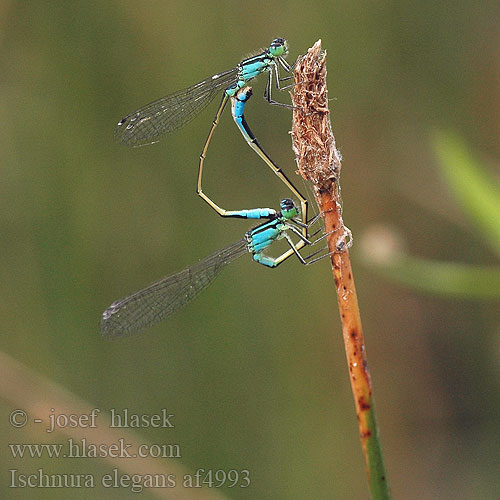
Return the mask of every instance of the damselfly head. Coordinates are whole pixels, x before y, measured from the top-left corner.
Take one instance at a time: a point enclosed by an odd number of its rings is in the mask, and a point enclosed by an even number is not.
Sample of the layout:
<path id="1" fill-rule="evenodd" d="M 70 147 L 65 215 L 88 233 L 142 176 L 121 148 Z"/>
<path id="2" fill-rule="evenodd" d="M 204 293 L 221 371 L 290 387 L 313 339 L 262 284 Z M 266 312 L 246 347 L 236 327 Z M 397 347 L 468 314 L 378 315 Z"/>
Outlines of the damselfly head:
<path id="1" fill-rule="evenodd" d="M 287 41 L 283 38 L 277 38 L 272 41 L 270 45 L 269 52 L 273 57 L 278 57 L 282 56 L 286 57 L 288 53 L 288 48 Z"/>
<path id="2" fill-rule="evenodd" d="M 299 209 L 293 200 L 289 198 L 284 198 L 286 199 L 281 200 L 280 205 L 282 216 L 287 219 L 290 219 L 299 215 L 300 212 Z"/>

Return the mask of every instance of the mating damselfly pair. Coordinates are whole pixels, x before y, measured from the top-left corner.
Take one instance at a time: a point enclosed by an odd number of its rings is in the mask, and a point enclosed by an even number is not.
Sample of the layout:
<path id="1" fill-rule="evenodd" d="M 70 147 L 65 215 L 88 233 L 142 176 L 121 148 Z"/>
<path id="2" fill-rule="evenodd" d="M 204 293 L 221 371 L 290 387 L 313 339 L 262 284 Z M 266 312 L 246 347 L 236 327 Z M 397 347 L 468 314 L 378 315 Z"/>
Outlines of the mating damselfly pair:
<path id="1" fill-rule="evenodd" d="M 219 92 L 223 90 L 222 98 L 200 156 L 198 173 L 197 192 L 220 216 L 267 220 L 245 233 L 242 239 L 191 266 L 184 270 L 155 282 L 144 289 L 114 303 L 103 313 L 101 321 L 101 334 L 106 338 L 113 339 L 139 332 L 157 323 L 190 301 L 211 282 L 226 265 L 246 253 L 251 253 L 255 261 L 271 268 L 276 267 L 292 255 L 296 255 L 302 264 L 310 264 L 326 256 L 323 248 L 305 257 L 299 252 L 305 245 L 314 245 L 325 238 L 324 234 L 316 238 L 319 230 L 310 235 L 309 230 L 319 217 L 307 220 L 307 200 L 263 149 L 248 125 L 244 116 L 245 106 L 252 94 L 252 89 L 245 84 L 265 71 L 269 74 L 264 96 L 269 103 L 286 107 L 292 106 L 272 100 L 271 91 L 274 82 L 277 91 L 292 87 L 279 85 L 293 76 L 281 77 L 280 68 L 290 74 L 293 68 L 284 60 L 288 52 L 287 41 L 282 38 L 275 38 L 266 50 L 242 61 L 233 69 L 219 73 L 192 86 L 157 100 L 124 117 L 117 125 L 115 133 L 119 142 L 132 147 L 156 143 L 162 136 L 174 131 L 187 124 L 205 108 Z M 229 99 L 231 100 L 232 116 L 244 138 L 266 164 L 283 182 L 299 201 L 300 207 L 290 198 L 282 199 L 279 212 L 272 209 L 228 210 L 222 208 L 202 191 L 202 177 L 207 151 L 220 118 Z M 275 259 L 263 253 L 274 241 L 285 239 L 290 248 Z M 342 251 L 350 242 L 350 235 L 342 234 L 338 239 L 337 250 Z M 290 236 L 295 235 L 298 239 L 295 243 Z"/>

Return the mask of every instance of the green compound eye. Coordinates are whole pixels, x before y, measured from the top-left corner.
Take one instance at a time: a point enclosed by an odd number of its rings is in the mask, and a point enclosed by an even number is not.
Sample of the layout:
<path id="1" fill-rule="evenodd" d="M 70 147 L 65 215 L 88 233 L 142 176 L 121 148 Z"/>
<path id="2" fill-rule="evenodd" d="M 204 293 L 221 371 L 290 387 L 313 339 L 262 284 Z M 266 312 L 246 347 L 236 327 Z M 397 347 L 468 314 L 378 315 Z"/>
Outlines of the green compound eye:
<path id="1" fill-rule="evenodd" d="M 282 216 L 286 219 L 291 219 L 296 216 L 299 215 L 299 210 L 294 201 L 289 198 L 288 198 L 281 200 L 280 206 L 282 214 Z"/>
<path id="2" fill-rule="evenodd" d="M 286 56 L 288 53 L 288 48 L 286 40 L 283 38 L 277 38 L 272 41 L 272 42 L 269 49 L 270 54 L 274 57 Z"/>

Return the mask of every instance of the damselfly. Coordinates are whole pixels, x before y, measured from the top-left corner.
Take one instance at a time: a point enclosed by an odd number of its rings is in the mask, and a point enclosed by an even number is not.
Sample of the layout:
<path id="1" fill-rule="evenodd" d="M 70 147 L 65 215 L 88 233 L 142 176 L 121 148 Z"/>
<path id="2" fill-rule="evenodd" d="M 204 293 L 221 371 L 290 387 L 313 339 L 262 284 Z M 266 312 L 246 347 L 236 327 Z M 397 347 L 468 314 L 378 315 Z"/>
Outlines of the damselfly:
<path id="1" fill-rule="evenodd" d="M 323 235 L 314 240 L 305 238 L 301 230 L 304 225 L 298 218 L 300 210 L 292 200 L 287 198 L 281 201 L 279 213 L 269 208 L 261 209 L 241 210 L 237 216 L 252 219 L 267 219 L 267 221 L 253 228 L 245 234 L 242 239 L 187 268 L 153 283 L 147 287 L 123 299 L 116 301 L 103 313 L 100 326 L 102 336 L 110 340 L 138 333 L 151 326 L 156 324 L 188 303 L 210 284 L 226 265 L 247 253 L 252 253 L 254 261 L 271 268 L 275 268 L 291 255 L 287 251 L 275 258 L 264 254 L 265 250 L 277 240 L 284 239 L 289 244 L 293 254 L 305 265 L 313 263 L 329 255 L 323 248 L 306 257 L 300 254 L 289 233 L 294 234 L 307 245 L 314 245 L 327 235 Z M 345 247 L 350 245 L 349 233 L 345 233 L 338 239 L 337 250 L 343 252 Z M 307 223 L 308 228 L 318 220 L 318 216 Z"/>
<path id="2" fill-rule="evenodd" d="M 269 48 L 254 56 L 243 60 L 234 68 L 214 75 L 190 87 L 173 93 L 155 101 L 129 114 L 119 121 L 115 131 L 118 140 L 125 145 L 135 147 L 155 143 L 164 135 L 170 133 L 187 124 L 205 108 L 222 89 L 223 95 L 219 110 L 223 109 L 229 97 L 233 96 L 249 81 L 264 72 L 269 73 L 264 95 L 267 101 L 272 104 L 282 105 L 271 98 L 271 90 L 273 77 L 277 89 L 281 90 L 280 82 L 286 79 L 280 77 L 279 67 L 290 73 L 292 68 L 285 59 L 288 52 L 287 41 L 283 38 L 276 38 L 271 43 Z"/>

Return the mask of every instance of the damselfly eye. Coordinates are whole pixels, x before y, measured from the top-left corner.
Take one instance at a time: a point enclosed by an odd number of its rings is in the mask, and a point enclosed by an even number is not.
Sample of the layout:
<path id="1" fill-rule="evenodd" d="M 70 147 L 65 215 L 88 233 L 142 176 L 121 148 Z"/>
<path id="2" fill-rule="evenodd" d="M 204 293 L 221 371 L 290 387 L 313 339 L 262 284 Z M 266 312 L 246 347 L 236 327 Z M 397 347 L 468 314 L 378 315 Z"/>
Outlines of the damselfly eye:
<path id="1" fill-rule="evenodd" d="M 289 198 L 286 198 L 281 201 L 280 206 L 282 213 L 285 217 L 293 217 L 299 213 L 298 209 L 293 200 Z"/>
<path id="2" fill-rule="evenodd" d="M 277 57 L 285 55 L 288 53 L 288 49 L 286 40 L 283 38 L 275 38 L 271 43 L 269 51 L 273 56 Z"/>

